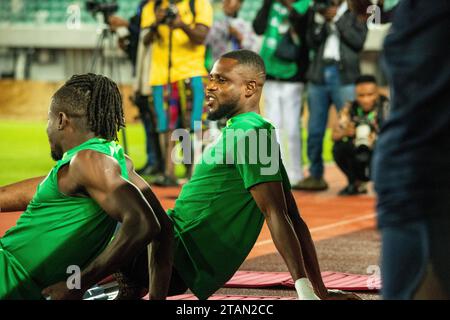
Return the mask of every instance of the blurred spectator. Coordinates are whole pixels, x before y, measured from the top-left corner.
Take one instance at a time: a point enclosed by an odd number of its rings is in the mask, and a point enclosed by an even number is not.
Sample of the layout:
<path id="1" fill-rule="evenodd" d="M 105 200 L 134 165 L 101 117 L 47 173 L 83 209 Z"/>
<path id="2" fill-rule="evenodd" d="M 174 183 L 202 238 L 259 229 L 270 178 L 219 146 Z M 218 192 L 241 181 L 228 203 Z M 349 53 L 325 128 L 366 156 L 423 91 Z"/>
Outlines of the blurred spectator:
<path id="1" fill-rule="evenodd" d="M 222 55 L 230 51 L 241 49 L 258 50 L 258 40 L 250 24 L 242 19 L 238 18 L 238 14 L 244 0 L 223 0 L 222 2 L 224 15 L 225 15 L 224 19 L 217 21 L 215 21 L 207 37 L 206 43 L 212 52 L 212 56 L 214 61 L 218 60 Z"/>
<path id="2" fill-rule="evenodd" d="M 375 77 L 369 75 L 359 76 L 355 83 L 356 100 L 348 104 L 340 111 L 338 123 L 334 126 L 332 135 L 334 142 L 333 154 L 336 163 L 346 176 L 348 180 L 348 185 L 338 193 L 340 195 L 353 195 L 367 192 L 365 182 L 370 180 L 370 166 L 374 147 L 380 128 L 386 117 L 389 107 L 389 102 L 387 97 L 379 94 L 378 88 Z"/>
<path id="3" fill-rule="evenodd" d="M 133 102 L 139 109 L 140 117 L 145 129 L 146 150 L 147 160 L 145 165 L 141 168 L 137 170 L 137 173 L 143 175 L 153 175 L 164 171 L 164 161 L 162 156 L 159 138 L 156 129 L 155 113 L 149 99 L 151 92 L 148 82 L 148 76 L 150 53 L 148 49 L 144 47 L 142 41 L 145 34 L 148 30 L 140 30 L 142 9 L 150 0 L 144 0 L 139 3 L 136 14 L 128 20 L 118 16 L 110 16 L 108 20 L 111 29 L 116 32 L 119 37 L 119 47 L 126 52 L 133 65 L 133 73 L 135 77 L 135 81 L 133 87 L 134 91 Z"/>
<path id="4" fill-rule="evenodd" d="M 296 184 L 302 179 L 302 168 L 300 119 L 305 76 L 308 65 L 308 49 L 306 45 L 306 16 L 311 0 L 265 0 L 253 23 L 254 30 L 258 34 L 264 34 L 263 42 L 260 54 L 266 64 L 267 80 L 264 89 L 264 100 L 265 116 L 271 121 L 278 130 L 278 137 L 281 146 L 283 157 L 291 185 Z M 282 134 L 287 134 L 286 140 Z"/>
<path id="5" fill-rule="evenodd" d="M 311 163 L 309 170 L 310 175 L 293 188 L 304 190 L 316 191 L 328 189 L 328 185 L 323 177 L 324 171 L 322 152 L 323 140 L 327 124 L 329 108 L 332 102 L 339 112 L 346 101 L 354 101 L 354 82 L 360 74 L 360 65 L 359 53 L 363 48 L 367 33 L 366 22 L 348 9 L 347 2 L 340 0 L 332 0 L 331 7 L 323 1 L 315 1 L 309 16 L 310 20 L 307 33 L 308 43 L 313 50 L 314 56 L 308 71 L 308 98 L 309 112 L 308 135 L 308 157 Z"/>
<path id="6" fill-rule="evenodd" d="M 197 132 L 201 127 L 201 120 L 203 111 L 204 91 L 202 77 L 208 75 L 205 66 L 205 47 L 204 43 L 213 19 L 212 7 L 209 0 L 158 0 L 150 2 L 144 7 L 141 26 L 151 28 L 149 32 L 143 40 L 146 45 L 152 44 L 152 58 L 150 76 L 150 84 L 152 88 L 155 108 L 157 115 L 157 130 L 163 134 L 166 161 L 165 173 L 156 183 L 163 185 L 178 185 L 174 172 L 174 164 L 171 158 L 171 154 L 176 142 L 170 140 L 171 132 L 179 127 L 189 129 L 193 132 Z"/>

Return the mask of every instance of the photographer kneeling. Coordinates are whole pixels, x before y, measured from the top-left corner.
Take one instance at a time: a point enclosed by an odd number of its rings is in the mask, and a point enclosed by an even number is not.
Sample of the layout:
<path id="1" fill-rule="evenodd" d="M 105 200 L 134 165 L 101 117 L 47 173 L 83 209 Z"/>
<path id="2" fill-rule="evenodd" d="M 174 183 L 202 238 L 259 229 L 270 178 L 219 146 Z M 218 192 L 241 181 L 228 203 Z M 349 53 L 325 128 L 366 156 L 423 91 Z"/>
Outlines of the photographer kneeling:
<path id="1" fill-rule="evenodd" d="M 370 164 L 379 129 L 387 114 L 389 106 L 389 101 L 387 97 L 380 95 L 375 77 L 368 75 L 362 75 L 355 81 L 355 90 L 356 100 L 344 107 L 339 114 L 339 121 L 333 129 L 332 137 L 334 141 L 333 154 L 336 163 L 346 176 L 348 180 L 348 185 L 338 193 L 340 195 L 354 195 L 368 192 L 364 183 L 370 180 Z"/>

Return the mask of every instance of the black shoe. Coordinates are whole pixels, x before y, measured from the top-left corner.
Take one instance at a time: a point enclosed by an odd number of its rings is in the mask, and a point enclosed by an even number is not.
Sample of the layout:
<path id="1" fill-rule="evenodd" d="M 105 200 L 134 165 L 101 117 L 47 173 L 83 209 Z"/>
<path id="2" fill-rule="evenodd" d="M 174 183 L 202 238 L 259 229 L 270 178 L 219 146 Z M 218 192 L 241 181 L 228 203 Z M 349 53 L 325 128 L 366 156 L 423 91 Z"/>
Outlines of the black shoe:
<path id="1" fill-rule="evenodd" d="M 348 196 L 362 194 L 367 192 L 367 190 L 359 190 L 358 187 L 353 184 L 349 184 L 349 185 L 342 189 L 338 194 L 340 196 Z"/>
<path id="2" fill-rule="evenodd" d="M 292 189 L 296 190 L 313 191 L 323 191 L 327 189 L 328 189 L 328 185 L 326 181 L 322 178 L 316 178 L 312 176 L 310 176 L 297 183 L 296 185 L 292 186 Z"/>
<path id="3" fill-rule="evenodd" d="M 179 186 L 179 184 L 177 180 L 173 178 L 169 177 L 165 175 L 160 175 L 154 179 L 153 184 L 158 186 L 165 187 L 174 187 Z"/>
<path id="4" fill-rule="evenodd" d="M 368 193 L 367 186 L 367 182 L 360 182 L 357 187 L 358 194 L 366 194 Z"/>
<path id="5" fill-rule="evenodd" d="M 147 165 L 142 168 L 137 170 L 136 169 L 136 173 L 142 176 L 150 176 L 158 174 L 163 172 L 162 171 L 160 167 L 158 166 Z"/>

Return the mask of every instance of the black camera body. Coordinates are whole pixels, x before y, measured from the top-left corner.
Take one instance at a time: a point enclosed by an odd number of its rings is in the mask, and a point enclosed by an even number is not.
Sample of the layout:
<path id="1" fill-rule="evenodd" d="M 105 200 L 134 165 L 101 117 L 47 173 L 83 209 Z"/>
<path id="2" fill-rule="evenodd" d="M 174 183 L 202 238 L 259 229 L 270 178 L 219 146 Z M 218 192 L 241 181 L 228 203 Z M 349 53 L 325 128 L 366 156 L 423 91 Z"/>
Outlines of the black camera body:
<path id="1" fill-rule="evenodd" d="M 162 22 L 164 24 L 171 24 L 174 20 L 176 17 L 178 13 L 178 9 L 176 5 L 173 3 L 172 2 L 166 10 L 166 14 Z"/>
<path id="2" fill-rule="evenodd" d="M 94 17 L 97 13 L 101 13 L 104 17 L 105 23 L 109 23 L 108 18 L 119 10 L 119 6 L 115 1 L 111 2 L 96 0 L 89 0 L 87 1 L 86 2 L 86 7 L 87 11 L 91 12 Z"/>

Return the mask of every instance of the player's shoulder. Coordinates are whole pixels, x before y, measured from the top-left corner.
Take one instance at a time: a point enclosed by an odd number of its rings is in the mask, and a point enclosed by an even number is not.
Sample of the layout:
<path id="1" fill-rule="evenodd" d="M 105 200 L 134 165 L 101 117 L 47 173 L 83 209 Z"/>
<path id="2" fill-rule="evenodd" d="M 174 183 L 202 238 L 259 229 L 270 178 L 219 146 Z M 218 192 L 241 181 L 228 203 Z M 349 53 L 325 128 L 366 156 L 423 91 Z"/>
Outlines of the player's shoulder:
<path id="1" fill-rule="evenodd" d="M 86 164 L 90 162 L 100 160 L 105 160 L 109 156 L 101 152 L 91 149 L 85 149 L 78 151 L 73 157 L 70 164 Z"/>
<path id="2" fill-rule="evenodd" d="M 252 112 L 247 112 L 249 113 L 242 114 L 229 120 L 229 127 L 235 129 L 240 129 L 249 130 L 253 129 L 258 130 L 263 129 L 267 129 L 269 130 L 274 128 L 270 121 L 265 118 L 258 113 Z"/>
<path id="3" fill-rule="evenodd" d="M 233 134 L 233 136 L 239 140 L 248 138 L 252 139 L 261 140 L 266 140 L 272 137 L 276 137 L 273 125 L 266 119 L 259 114 L 254 113 L 243 115 L 233 120 L 236 120 L 230 124 L 227 129 L 231 130 L 225 134 Z"/>
<path id="4" fill-rule="evenodd" d="M 69 163 L 69 171 L 73 177 L 77 177 L 81 179 L 87 179 L 93 175 L 97 175 L 101 172 L 113 172 L 117 171 L 120 172 L 120 166 L 117 160 L 113 157 L 107 154 L 90 149 L 85 149 L 76 153 Z"/>

